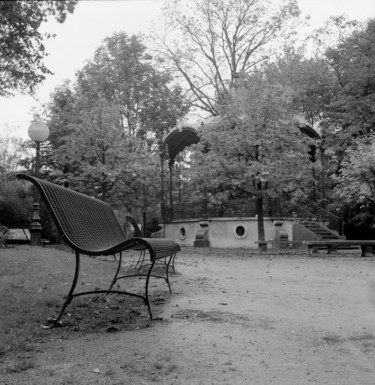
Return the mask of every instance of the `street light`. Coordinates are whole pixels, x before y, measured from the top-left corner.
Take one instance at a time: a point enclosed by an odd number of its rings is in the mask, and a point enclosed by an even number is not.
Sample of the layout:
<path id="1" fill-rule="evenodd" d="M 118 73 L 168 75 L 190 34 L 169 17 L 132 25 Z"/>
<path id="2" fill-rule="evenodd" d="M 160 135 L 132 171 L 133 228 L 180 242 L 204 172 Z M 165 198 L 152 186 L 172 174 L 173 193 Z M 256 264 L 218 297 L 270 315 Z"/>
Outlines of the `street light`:
<path id="1" fill-rule="evenodd" d="M 29 127 L 28 132 L 29 138 L 36 143 L 35 173 L 33 174 L 37 177 L 39 177 L 40 163 L 40 143 L 48 139 L 49 133 L 49 129 L 47 125 L 43 122 L 39 120 L 34 120 Z M 40 223 L 40 206 L 36 199 L 33 205 L 33 214 L 32 221 L 29 227 L 30 233 L 30 246 L 41 246 L 41 235 L 42 227 Z"/>
<path id="2" fill-rule="evenodd" d="M 49 129 L 47 125 L 43 122 L 39 120 L 34 120 L 31 124 L 28 130 L 28 134 L 31 140 L 33 140 L 36 144 L 36 149 L 35 172 L 35 176 L 37 177 L 39 176 L 40 164 L 40 143 L 48 139 L 49 133 Z"/>

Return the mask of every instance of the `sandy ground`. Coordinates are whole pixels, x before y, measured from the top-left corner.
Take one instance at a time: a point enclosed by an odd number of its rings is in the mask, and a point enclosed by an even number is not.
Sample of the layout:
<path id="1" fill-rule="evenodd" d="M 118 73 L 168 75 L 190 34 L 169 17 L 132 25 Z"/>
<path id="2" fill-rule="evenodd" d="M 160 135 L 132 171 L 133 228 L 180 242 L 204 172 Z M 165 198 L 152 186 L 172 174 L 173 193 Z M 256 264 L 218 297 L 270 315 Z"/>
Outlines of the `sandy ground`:
<path id="1" fill-rule="evenodd" d="M 26 371 L 3 376 L 0 380 L 0 384 L 91 384 L 131 385 L 136 384 L 171 384 L 178 385 L 213 384 L 290 385 L 319 384 L 342 385 L 375 385 L 375 266 L 373 257 L 361 258 L 358 251 L 327 256 L 323 254 L 309 258 L 305 253 L 284 255 L 260 255 L 243 251 L 183 249 L 176 261 L 177 273 L 171 276 L 173 294 L 165 293 L 159 305 L 154 306 L 154 310 L 161 320 L 152 321 L 148 327 L 109 333 L 87 334 L 79 337 L 59 338 L 43 343 L 34 357 L 35 366 Z M 152 283 L 151 291 L 162 290 L 163 283 Z"/>

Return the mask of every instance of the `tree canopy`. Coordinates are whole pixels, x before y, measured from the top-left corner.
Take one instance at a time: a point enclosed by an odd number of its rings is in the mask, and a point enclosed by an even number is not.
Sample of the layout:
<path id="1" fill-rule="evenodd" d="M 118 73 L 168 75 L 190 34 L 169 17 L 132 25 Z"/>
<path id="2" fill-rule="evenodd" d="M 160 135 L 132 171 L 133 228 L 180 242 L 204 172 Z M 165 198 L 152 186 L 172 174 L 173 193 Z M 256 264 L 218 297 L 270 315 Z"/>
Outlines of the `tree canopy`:
<path id="1" fill-rule="evenodd" d="M 193 106 L 214 115 L 219 113 L 219 104 L 224 100 L 239 77 L 243 74 L 250 73 L 273 54 L 272 47 L 287 30 L 288 22 L 300 14 L 295 0 L 285 1 L 281 7 L 275 9 L 269 0 L 193 0 L 189 1 L 177 0 L 172 2 L 165 10 L 166 18 L 166 27 L 157 37 L 157 52 L 187 85 Z"/>
<path id="2" fill-rule="evenodd" d="M 46 76 L 52 72 L 43 64 L 43 60 L 47 54 L 43 41 L 51 37 L 49 33 L 44 34 L 38 30 L 41 24 L 47 21 L 49 16 L 53 17 L 60 23 L 64 22 L 68 13 L 73 13 L 78 0 L 46 1 L 36 1 L 15 0 L 11 1 L 0 1 L 0 96 L 8 96 L 17 91 L 24 92 L 33 92 L 36 86 L 44 80 Z"/>
<path id="3" fill-rule="evenodd" d="M 375 96 L 375 19 L 371 19 L 365 28 L 356 31 L 340 43 L 337 47 L 329 48 L 326 52 L 327 60 L 335 76 L 337 87 L 336 99 L 328 106 L 326 113 L 326 126 L 332 129 L 341 136 L 350 136 L 354 137 L 373 133 L 375 129 L 375 116 L 374 112 Z"/>
<path id="4" fill-rule="evenodd" d="M 104 200 L 114 201 L 120 199 L 146 206 L 157 198 L 159 192 L 156 188 L 159 184 L 156 158 L 163 135 L 175 126 L 178 120 L 186 114 L 189 106 L 185 101 L 180 87 L 173 84 L 169 73 L 159 71 L 154 65 L 140 36 L 129 36 L 124 33 L 117 33 L 106 39 L 96 51 L 94 57 L 77 74 L 76 84 L 67 82 L 56 89 L 45 109 L 51 133 L 50 138 L 53 154 L 49 161 L 54 178 L 68 179 L 72 186 Z"/>
<path id="5" fill-rule="evenodd" d="M 252 197 L 257 199 L 258 209 L 258 218 L 263 221 L 263 198 L 267 196 L 286 196 L 290 199 L 299 192 L 308 181 L 310 164 L 308 156 L 308 138 L 304 137 L 293 120 L 294 114 L 292 99 L 292 90 L 287 86 L 280 84 L 271 71 L 268 73 L 256 74 L 244 76 L 222 107 L 221 114 L 223 121 L 218 127 L 202 127 L 202 138 L 209 150 L 195 153 L 197 158 L 195 179 L 198 185 L 205 186 L 207 192 L 213 195 L 209 198 L 220 204 L 235 197 L 247 200 Z M 260 227 L 260 239 L 264 239 L 264 229 Z"/>

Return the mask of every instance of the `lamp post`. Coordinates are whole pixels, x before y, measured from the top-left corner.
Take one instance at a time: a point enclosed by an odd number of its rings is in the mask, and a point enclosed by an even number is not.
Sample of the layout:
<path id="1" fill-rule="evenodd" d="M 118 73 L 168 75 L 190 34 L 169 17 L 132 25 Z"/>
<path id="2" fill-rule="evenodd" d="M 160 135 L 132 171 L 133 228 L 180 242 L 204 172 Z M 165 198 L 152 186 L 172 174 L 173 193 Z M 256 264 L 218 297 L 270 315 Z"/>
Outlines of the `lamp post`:
<path id="1" fill-rule="evenodd" d="M 31 140 L 33 140 L 36 144 L 36 149 L 35 170 L 34 175 L 39 178 L 39 172 L 41 164 L 40 163 L 40 143 L 44 141 L 48 138 L 49 134 L 49 129 L 47 125 L 43 122 L 39 120 L 34 120 L 31 124 L 28 130 L 28 134 Z"/>
<path id="2" fill-rule="evenodd" d="M 49 129 L 47 125 L 43 122 L 39 120 L 34 120 L 29 127 L 28 132 L 29 138 L 36 143 L 36 149 L 35 168 L 34 175 L 39 178 L 39 171 L 41 166 L 40 161 L 40 143 L 44 141 L 48 138 L 49 134 Z M 40 223 L 40 208 L 38 202 L 34 201 L 33 208 L 33 214 L 32 221 L 29 227 L 30 233 L 30 245 L 35 246 L 41 246 L 41 233 L 42 227 Z"/>

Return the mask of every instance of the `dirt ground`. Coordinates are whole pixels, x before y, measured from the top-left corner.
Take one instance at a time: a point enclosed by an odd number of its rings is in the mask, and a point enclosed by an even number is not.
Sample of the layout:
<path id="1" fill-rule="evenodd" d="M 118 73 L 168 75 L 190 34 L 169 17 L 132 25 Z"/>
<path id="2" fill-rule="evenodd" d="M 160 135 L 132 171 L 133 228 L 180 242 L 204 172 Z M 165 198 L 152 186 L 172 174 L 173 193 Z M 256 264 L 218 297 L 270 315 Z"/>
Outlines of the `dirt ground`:
<path id="1" fill-rule="evenodd" d="M 320 384 L 339 385 L 375 385 L 375 257 L 361 258 L 358 250 L 328 256 L 323 253 L 309 258 L 305 252 L 261 255 L 244 250 L 195 249 L 185 248 L 176 258 L 176 273 L 171 276 L 173 294 L 169 294 L 163 282 L 152 281 L 151 292 L 154 296 L 153 309 L 159 319 L 149 322 L 144 307 L 135 317 L 136 321 L 127 328 L 80 333 L 66 333 L 65 327 L 54 330 L 48 339 L 41 339 L 37 349 L 32 352 L 33 365 L 25 371 L 9 370 L 13 357 L 2 360 L 0 367 L 0 383 L 9 385 L 24 384 L 134 385 L 138 384 L 203 385 L 215 384 L 288 385 Z M 84 322 L 84 315 L 77 322 Z"/>

